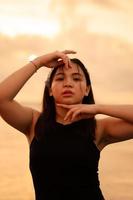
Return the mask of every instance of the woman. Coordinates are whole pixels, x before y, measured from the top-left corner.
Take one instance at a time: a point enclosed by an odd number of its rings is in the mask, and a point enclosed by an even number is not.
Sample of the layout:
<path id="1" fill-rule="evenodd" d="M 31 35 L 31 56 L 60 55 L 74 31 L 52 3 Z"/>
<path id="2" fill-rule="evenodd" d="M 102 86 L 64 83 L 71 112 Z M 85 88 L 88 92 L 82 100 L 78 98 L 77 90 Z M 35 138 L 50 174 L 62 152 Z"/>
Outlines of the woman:
<path id="1" fill-rule="evenodd" d="M 0 85 L 0 113 L 2 118 L 9 124 L 21 132 L 25 134 L 29 142 L 30 150 L 30 169 L 32 174 L 35 191 L 36 200 L 62 199 L 103 200 L 104 198 L 100 189 L 98 177 L 98 165 L 100 153 L 105 146 L 115 142 L 127 140 L 133 138 L 133 105 L 96 105 L 94 101 L 90 78 L 86 69 L 79 59 L 69 59 L 68 54 L 72 54 L 77 53 L 71 50 L 66 50 L 62 52 L 57 51 L 38 57 L 5 79 Z M 14 100 L 15 97 L 22 87 L 37 70 L 44 66 L 52 69 L 51 73 L 46 81 L 43 100 L 43 108 L 42 113 L 36 110 L 28 107 L 24 107 Z M 109 117 L 102 119 L 95 119 L 96 114 L 103 114 Z"/>

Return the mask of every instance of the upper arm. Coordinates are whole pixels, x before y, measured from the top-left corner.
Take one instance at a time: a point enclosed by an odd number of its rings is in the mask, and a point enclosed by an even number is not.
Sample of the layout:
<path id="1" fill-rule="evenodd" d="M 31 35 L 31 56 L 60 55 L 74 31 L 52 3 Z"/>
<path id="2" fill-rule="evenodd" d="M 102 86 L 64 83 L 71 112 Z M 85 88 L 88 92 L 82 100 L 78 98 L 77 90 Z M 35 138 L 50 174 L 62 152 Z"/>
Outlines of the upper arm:
<path id="1" fill-rule="evenodd" d="M 101 120 L 102 128 L 103 126 L 102 131 L 102 138 L 104 142 L 106 145 L 112 143 L 119 142 L 131 139 L 133 138 L 133 124 L 121 119 L 111 117 L 107 117 L 107 118 Z"/>
<path id="2" fill-rule="evenodd" d="M 27 135 L 32 124 L 33 118 L 33 109 L 28 107 L 23 106 L 14 100 L 10 102 L 6 102 L 0 105 L 0 114 L 3 119 L 10 125 L 23 133 Z"/>

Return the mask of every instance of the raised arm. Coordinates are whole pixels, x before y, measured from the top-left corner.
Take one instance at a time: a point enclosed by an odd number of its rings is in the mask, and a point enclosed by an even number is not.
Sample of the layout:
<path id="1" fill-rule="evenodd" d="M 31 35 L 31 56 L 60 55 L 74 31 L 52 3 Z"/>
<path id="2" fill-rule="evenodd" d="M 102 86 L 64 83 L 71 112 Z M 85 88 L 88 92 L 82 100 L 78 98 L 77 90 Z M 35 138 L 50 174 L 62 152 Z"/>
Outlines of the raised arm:
<path id="1" fill-rule="evenodd" d="M 35 66 L 31 63 L 28 63 L 23 67 L 12 74 L 3 81 L 0 85 L 0 114 L 3 119 L 9 124 L 18 130 L 26 134 L 27 131 L 32 121 L 32 117 L 33 111 L 31 108 L 25 107 L 21 105 L 17 102 L 14 99 L 17 94 L 28 80 L 36 71 L 36 70 Z"/>
<path id="2" fill-rule="evenodd" d="M 133 123 L 133 105 L 98 105 L 97 111 L 98 109 L 98 114 L 102 114 L 118 118 L 122 119 L 130 123 Z"/>
<path id="3" fill-rule="evenodd" d="M 85 104 L 69 105 L 58 104 L 57 106 L 61 107 L 68 110 L 67 115 L 66 113 L 65 119 L 66 121 L 71 122 L 79 120 L 85 118 L 89 118 L 100 114 L 108 116 L 106 117 L 101 119 L 97 119 L 96 137 L 96 141 L 97 145 L 101 147 L 102 145 L 102 148 L 108 144 L 116 142 L 125 141 L 123 140 L 133 139 L 133 105 L 99 105 L 93 104 L 89 105 Z"/>
<path id="4" fill-rule="evenodd" d="M 123 141 L 133 139 L 133 105 L 103 105 L 99 106 L 99 113 L 104 114 L 110 116 L 108 117 L 98 121 L 97 124 L 101 125 L 98 127 L 102 127 L 102 134 L 103 142 L 105 146 L 108 144 Z"/>
<path id="5" fill-rule="evenodd" d="M 8 77 L 2 82 L 0 84 L 0 114 L 3 119 L 9 124 L 13 127 L 22 132 L 25 134 L 28 134 L 33 120 L 33 113 L 38 111 L 36 111 L 31 108 L 22 106 L 17 102 L 14 99 L 23 86 L 38 69 L 44 66 L 49 67 L 55 67 L 59 65 L 60 64 L 64 63 L 66 67 L 69 67 L 69 59 L 67 55 L 67 54 L 74 53 L 76 52 L 69 50 L 65 50 L 67 51 L 61 52 L 57 51 L 41 56 L 30 62 L 18 70 L 16 71 Z"/>
<path id="6" fill-rule="evenodd" d="M 57 104 L 58 107 L 62 107 L 68 110 L 68 111 L 65 117 L 65 120 L 72 121 L 79 120 L 77 119 L 84 118 L 89 118 L 96 115 L 103 114 L 101 115 L 106 115 L 108 116 L 122 119 L 130 123 L 133 123 L 133 105 L 106 105 L 90 104 L 81 104 L 71 105 Z"/>

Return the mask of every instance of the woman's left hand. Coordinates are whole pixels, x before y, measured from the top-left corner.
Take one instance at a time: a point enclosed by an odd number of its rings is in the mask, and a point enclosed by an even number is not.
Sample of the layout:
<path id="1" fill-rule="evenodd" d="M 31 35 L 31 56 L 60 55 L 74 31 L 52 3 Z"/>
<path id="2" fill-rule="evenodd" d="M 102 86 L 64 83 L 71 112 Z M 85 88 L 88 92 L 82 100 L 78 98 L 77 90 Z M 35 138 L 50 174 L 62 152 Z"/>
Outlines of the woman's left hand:
<path id="1" fill-rule="evenodd" d="M 68 111 L 64 119 L 66 121 L 72 122 L 77 121 L 83 119 L 91 118 L 95 116 L 97 113 L 97 109 L 96 104 L 89 104 L 91 105 L 85 104 L 77 104 L 71 105 L 61 104 L 57 104 L 57 106 L 67 109 L 68 109 Z"/>

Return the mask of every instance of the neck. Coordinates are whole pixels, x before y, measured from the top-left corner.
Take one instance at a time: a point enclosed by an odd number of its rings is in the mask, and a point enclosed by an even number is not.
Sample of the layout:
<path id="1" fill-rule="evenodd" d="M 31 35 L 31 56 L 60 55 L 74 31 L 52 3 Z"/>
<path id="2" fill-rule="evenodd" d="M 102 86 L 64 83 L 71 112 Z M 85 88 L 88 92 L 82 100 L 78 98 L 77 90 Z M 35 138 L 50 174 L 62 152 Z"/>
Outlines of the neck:
<path id="1" fill-rule="evenodd" d="M 63 124 L 67 124 L 69 122 L 65 122 L 64 119 L 65 116 L 68 111 L 67 109 L 59 107 L 56 106 L 56 121 Z"/>

